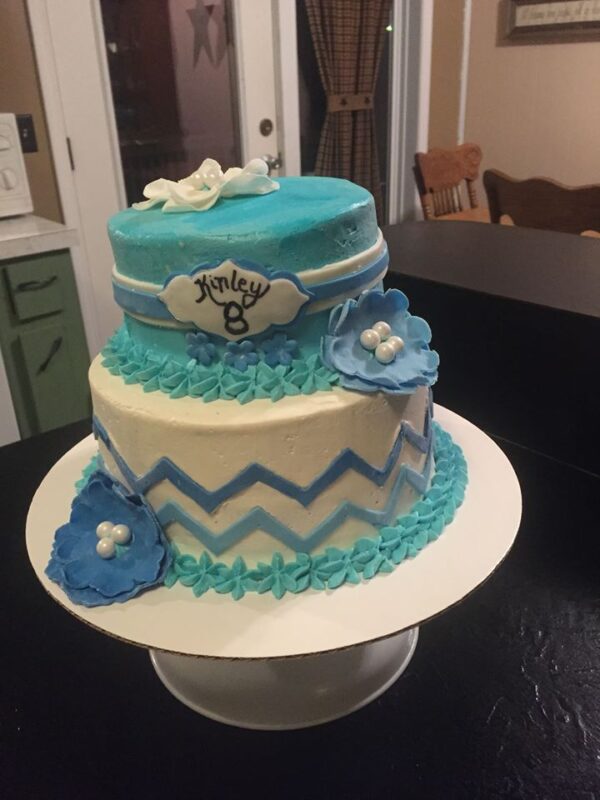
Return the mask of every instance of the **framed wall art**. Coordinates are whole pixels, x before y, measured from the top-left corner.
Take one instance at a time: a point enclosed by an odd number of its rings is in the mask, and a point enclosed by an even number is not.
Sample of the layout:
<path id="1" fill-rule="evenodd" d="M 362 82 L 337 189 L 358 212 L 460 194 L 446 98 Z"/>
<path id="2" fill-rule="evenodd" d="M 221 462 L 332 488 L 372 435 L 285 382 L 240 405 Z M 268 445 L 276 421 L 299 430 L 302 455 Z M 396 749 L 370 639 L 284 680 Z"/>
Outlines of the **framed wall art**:
<path id="1" fill-rule="evenodd" d="M 512 43 L 572 42 L 600 40 L 600 0 L 507 0 L 505 16 L 506 24 L 504 37 Z"/>

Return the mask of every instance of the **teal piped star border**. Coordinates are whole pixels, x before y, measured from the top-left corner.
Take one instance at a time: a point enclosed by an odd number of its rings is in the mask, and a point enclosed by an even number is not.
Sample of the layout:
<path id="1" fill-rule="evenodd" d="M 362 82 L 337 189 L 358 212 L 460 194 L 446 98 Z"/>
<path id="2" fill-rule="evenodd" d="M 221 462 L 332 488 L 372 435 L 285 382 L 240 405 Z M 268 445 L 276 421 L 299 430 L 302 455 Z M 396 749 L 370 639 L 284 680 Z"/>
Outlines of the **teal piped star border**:
<path id="1" fill-rule="evenodd" d="M 376 535 L 357 540 L 351 548 L 343 549 L 329 547 L 322 552 L 311 555 L 302 553 L 287 562 L 280 553 L 274 553 L 270 563 L 260 563 L 250 568 L 240 556 L 230 565 L 212 559 L 208 552 L 203 552 L 199 558 L 180 552 L 176 546 L 171 545 L 173 559 L 164 581 L 165 586 L 171 587 L 178 583 L 191 589 L 197 598 L 211 590 L 221 594 L 230 594 L 234 600 L 240 600 L 247 593 L 272 593 L 278 600 L 288 593 L 297 594 L 309 589 L 320 591 L 328 589 L 332 590 L 346 583 L 355 584 L 373 579 L 376 575 L 390 573 L 407 558 L 414 558 L 428 544 L 436 540 L 453 519 L 464 498 L 468 482 L 468 467 L 462 450 L 435 421 L 432 425 L 434 436 L 435 469 L 429 488 L 408 514 L 398 517 L 393 525 L 382 526 Z M 79 490 L 85 483 L 92 468 L 89 464 L 77 484 Z"/>
<path id="2" fill-rule="evenodd" d="M 190 588 L 197 598 L 209 590 L 222 594 L 230 594 L 234 600 L 239 600 L 247 593 L 272 593 L 278 600 L 287 593 L 298 594 L 308 589 L 319 590 L 334 589 L 346 583 L 355 584 L 372 579 L 375 575 L 390 573 L 407 558 L 413 558 L 429 543 L 435 541 L 454 518 L 457 510 L 463 502 L 468 481 L 467 464 L 461 449 L 437 423 L 433 423 L 434 435 L 435 472 L 428 490 L 407 514 L 399 517 L 393 525 L 381 527 L 376 536 L 360 538 L 350 549 L 328 547 L 324 552 L 313 555 L 299 553 L 292 561 L 286 561 L 280 553 L 275 553 L 269 564 L 260 562 L 254 567 L 248 567 L 242 557 L 237 557 L 232 565 L 214 561 L 206 551 L 197 559 L 191 555 L 182 553 L 172 544 L 173 560 L 164 582 L 168 588 L 178 583 Z"/>

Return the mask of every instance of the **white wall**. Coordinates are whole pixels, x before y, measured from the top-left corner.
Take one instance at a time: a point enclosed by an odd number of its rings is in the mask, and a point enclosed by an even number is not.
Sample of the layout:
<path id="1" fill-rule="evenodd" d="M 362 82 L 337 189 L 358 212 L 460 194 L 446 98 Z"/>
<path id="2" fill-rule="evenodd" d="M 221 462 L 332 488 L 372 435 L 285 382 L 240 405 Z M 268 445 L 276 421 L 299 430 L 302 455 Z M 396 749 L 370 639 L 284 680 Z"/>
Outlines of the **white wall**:
<path id="1" fill-rule="evenodd" d="M 465 140 L 479 143 L 484 153 L 483 167 L 499 169 L 516 178 L 544 176 L 572 185 L 600 182 L 600 42 L 506 46 L 496 46 L 498 4 L 495 0 L 476 0 L 472 7 L 469 72 Z"/>

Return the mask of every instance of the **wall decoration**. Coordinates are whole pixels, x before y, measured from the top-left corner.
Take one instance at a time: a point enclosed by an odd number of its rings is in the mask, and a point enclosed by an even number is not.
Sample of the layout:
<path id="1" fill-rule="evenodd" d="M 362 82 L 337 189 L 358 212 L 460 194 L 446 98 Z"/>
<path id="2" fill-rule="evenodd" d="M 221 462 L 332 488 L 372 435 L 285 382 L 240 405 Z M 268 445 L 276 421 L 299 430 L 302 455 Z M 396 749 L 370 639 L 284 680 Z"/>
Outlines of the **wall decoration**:
<path id="1" fill-rule="evenodd" d="M 508 0 L 506 10 L 506 24 L 505 37 L 511 44 L 544 43 L 595 40 L 600 39 L 600 0 Z"/>
<path id="2" fill-rule="evenodd" d="M 193 65 L 197 66 L 202 50 L 205 49 L 209 62 L 214 66 L 218 66 L 225 55 L 227 44 L 227 31 L 224 17 L 225 11 L 221 0 L 196 0 L 196 6 L 186 11 L 193 29 L 194 36 L 193 51 Z M 210 29 L 210 20 L 214 20 L 216 28 L 216 40 L 213 44 Z"/>

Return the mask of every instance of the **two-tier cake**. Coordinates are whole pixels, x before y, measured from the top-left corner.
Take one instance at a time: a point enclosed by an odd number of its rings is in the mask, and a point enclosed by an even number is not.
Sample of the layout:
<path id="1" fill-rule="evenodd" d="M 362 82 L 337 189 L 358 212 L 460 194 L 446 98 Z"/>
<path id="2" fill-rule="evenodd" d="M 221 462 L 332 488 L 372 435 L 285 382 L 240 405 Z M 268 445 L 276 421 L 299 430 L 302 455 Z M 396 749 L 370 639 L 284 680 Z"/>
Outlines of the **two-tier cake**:
<path id="1" fill-rule="evenodd" d="M 69 521 L 57 531 L 48 573 L 74 601 L 94 606 L 128 599 L 144 589 L 179 582 L 199 596 L 211 590 L 239 599 L 247 592 L 297 593 L 306 590 L 332 589 L 388 572 L 439 535 L 463 499 L 467 469 L 459 448 L 432 421 L 431 386 L 437 378 L 438 356 L 428 347 L 431 335 L 427 322 L 408 313 L 408 299 L 399 290 L 382 291 L 389 258 L 369 192 L 345 180 L 313 177 L 270 179 L 261 160 L 222 174 L 217 163 L 207 159 L 195 174 L 177 183 L 159 179 L 145 188 L 147 200 L 111 218 L 108 230 L 115 258 L 114 297 L 124 311 L 124 321 L 89 371 L 99 454 L 80 485 Z"/>

